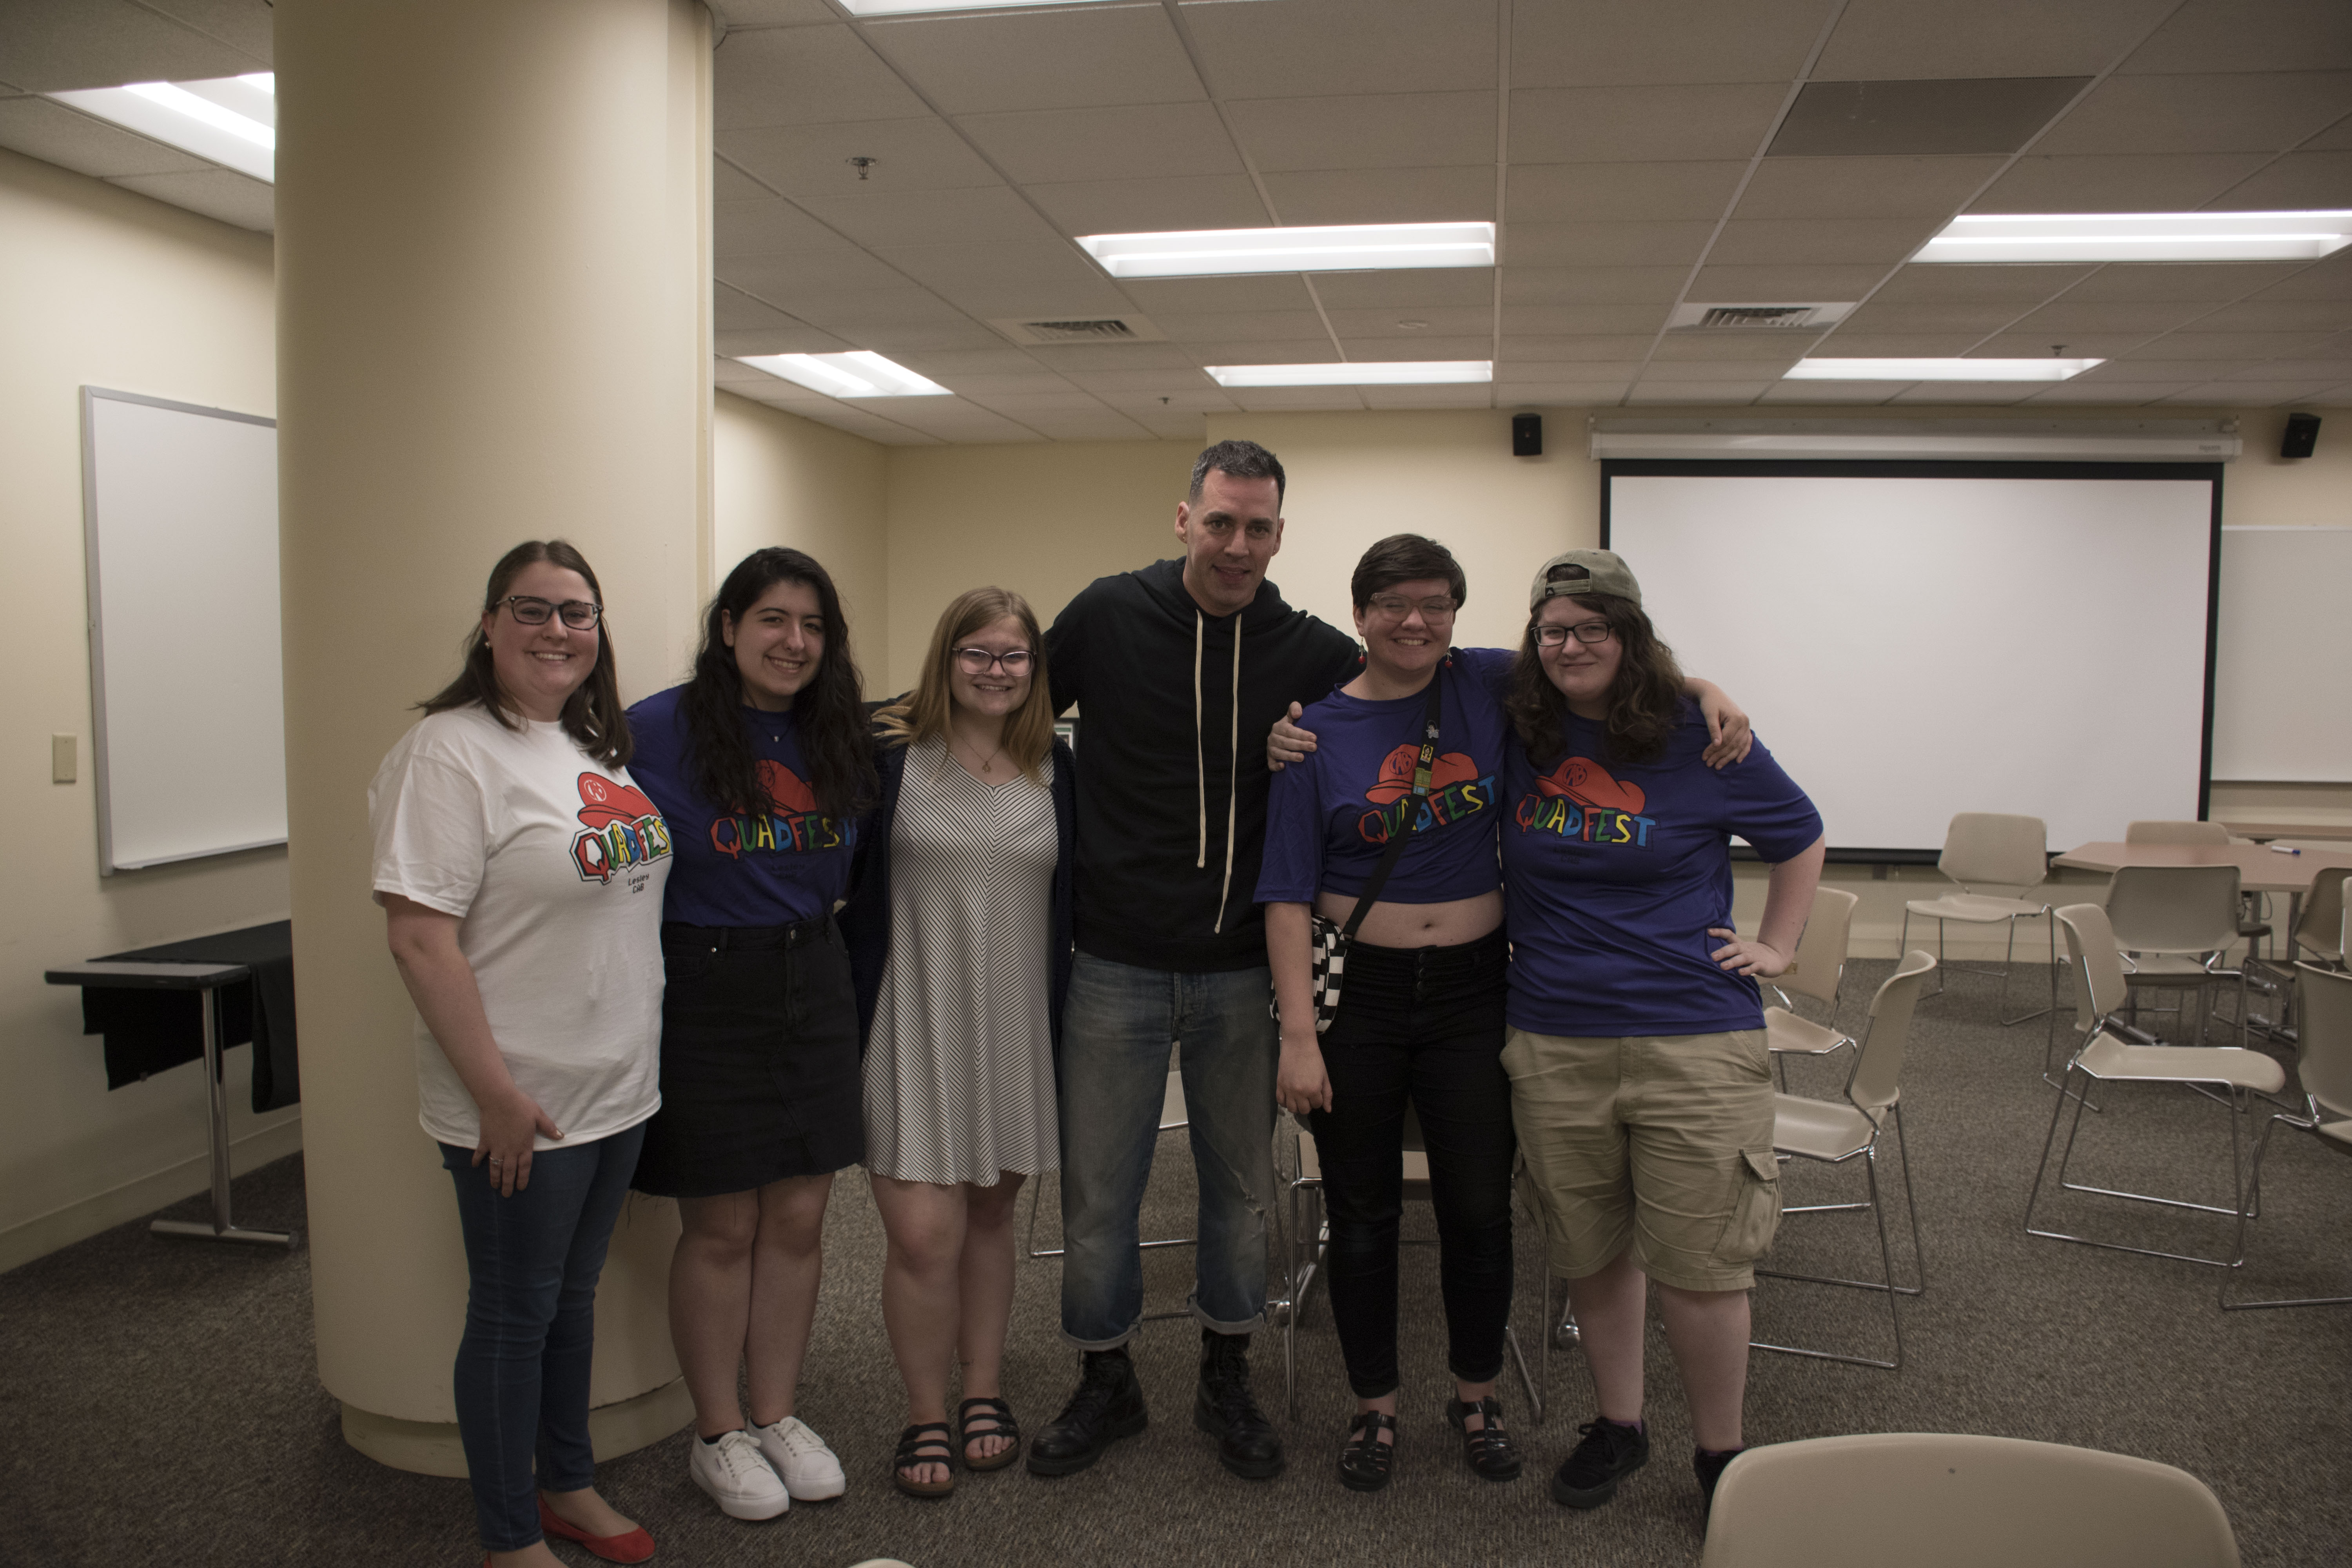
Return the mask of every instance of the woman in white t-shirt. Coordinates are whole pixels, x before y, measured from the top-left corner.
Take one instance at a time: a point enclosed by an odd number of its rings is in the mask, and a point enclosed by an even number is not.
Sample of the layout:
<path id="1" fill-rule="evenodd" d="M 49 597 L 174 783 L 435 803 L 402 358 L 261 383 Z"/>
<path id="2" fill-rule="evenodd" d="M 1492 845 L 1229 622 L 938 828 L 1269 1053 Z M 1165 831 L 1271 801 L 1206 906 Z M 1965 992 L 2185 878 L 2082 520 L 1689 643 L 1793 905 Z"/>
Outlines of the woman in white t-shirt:
<path id="1" fill-rule="evenodd" d="M 472 1283 L 455 1374 L 456 1405 L 483 1542 L 493 1564 L 556 1568 L 545 1534 L 573 1541 L 612 1562 L 642 1562 L 654 1542 L 594 1491 L 587 1419 L 595 1286 L 649 1118 L 656 1110 L 663 972 L 658 929 L 671 851 L 666 823 L 625 771 L 631 748 L 594 573 L 573 546 L 552 540 L 519 544 L 496 563 L 463 670 L 386 756 L 369 791 L 375 898 L 386 909 L 389 945 L 416 1008 L 420 1120 L 455 1180 Z"/>

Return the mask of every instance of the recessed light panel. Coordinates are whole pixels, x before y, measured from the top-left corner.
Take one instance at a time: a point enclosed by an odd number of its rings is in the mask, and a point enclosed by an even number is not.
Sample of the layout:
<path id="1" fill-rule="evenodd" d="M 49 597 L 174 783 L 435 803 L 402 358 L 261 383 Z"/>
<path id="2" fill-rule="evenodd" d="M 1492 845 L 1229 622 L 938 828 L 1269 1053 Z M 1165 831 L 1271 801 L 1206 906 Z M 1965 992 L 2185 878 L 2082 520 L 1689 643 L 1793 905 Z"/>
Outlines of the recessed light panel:
<path id="1" fill-rule="evenodd" d="M 1782 374 L 1785 380 L 1861 380 L 1895 382 L 1936 381 L 1984 382 L 1999 381 L 2062 382 L 2106 362 L 2099 358 L 2052 359 L 1947 358 L 1811 358 L 1799 361 Z"/>
<path id="2" fill-rule="evenodd" d="M 63 91 L 47 95 L 57 101 L 257 178 L 274 183 L 275 120 L 274 73 L 256 73 L 245 76 L 176 83 L 155 81 L 112 88 Z"/>
<path id="3" fill-rule="evenodd" d="M 1333 363 L 1294 364 L 1253 364 L 1204 367 L 1220 384 L 1230 387 L 1313 385 L 1369 385 L 1491 383 L 1493 362 L 1417 362 Z"/>
<path id="4" fill-rule="evenodd" d="M 1911 259 L 1918 263 L 2045 263 L 2138 261 L 2163 262 L 2296 260 L 2322 258 L 2352 243 L 2352 210 L 2323 211 L 2046 215 L 1988 215 L 1958 216 Z"/>
<path id="5" fill-rule="evenodd" d="M 1404 268 L 1490 267 L 1495 263 L 1495 225 L 1485 222 L 1284 227 L 1088 236 L 1076 241 L 1115 279 Z"/>
<path id="6" fill-rule="evenodd" d="M 792 353 L 738 357 L 740 363 L 830 396 L 845 399 L 898 396 L 951 395 L 946 388 L 875 353 L 862 351 L 826 354 Z"/>

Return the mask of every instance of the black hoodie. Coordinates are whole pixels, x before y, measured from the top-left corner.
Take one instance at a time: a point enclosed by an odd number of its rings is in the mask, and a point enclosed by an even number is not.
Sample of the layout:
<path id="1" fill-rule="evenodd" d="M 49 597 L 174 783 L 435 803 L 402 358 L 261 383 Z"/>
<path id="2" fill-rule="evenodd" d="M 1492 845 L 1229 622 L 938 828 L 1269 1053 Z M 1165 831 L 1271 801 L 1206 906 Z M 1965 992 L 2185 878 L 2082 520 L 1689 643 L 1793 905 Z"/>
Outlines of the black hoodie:
<path id="1" fill-rule="evenodd" d="M 1068 604 L 1044 638 L 1055 710 L 1082 706 L 1078 748 L 1076 948 L 1108 961 L 1173 973 L 1230 972 L 1266 963 L 1262 917 L 1254 899 L 1263 847 L 1269 781 L 1264 752 L 1266 731 L 1290 703 L 1318 700 L 1359 668 L 1352 638 L 1286 603 L 1269 581 L 1238 616 L 1208 616 L 1183 587 L 1181 560 L 1163 560 L 1140 570 L 1097 579 Z"/>

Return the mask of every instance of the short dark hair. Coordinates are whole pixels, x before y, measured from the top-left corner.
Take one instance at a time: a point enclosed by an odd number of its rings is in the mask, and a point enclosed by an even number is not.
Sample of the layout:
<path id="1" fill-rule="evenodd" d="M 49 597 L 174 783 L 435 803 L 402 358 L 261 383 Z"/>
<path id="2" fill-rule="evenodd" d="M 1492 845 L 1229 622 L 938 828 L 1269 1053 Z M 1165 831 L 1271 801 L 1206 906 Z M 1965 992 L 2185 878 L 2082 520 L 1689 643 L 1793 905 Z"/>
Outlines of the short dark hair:
<path id="1" fill-rule="evenodd" d="M 1439 542 L 1415 533 L 1398 533 L 1381 539 L 1368 548 L 1351 574 L 1351 598 L 1357 610 L 1365 609 L 1373 595 L 1403 582 L 1444 578 L 1457 606 L 1466 600 L 1466 576 L 1450 551 Z"/>
<path id="2" fill-rule="evenodd" d="M 1218 442 L 1199 454 L 1192 471 L 1188 498 L 1190 503 L 1199 502 L 1206 478 L 1211 471 L 1220 471 L 1236 479 L 1274 479 L 1279 506 L 1287 484 L 1283 466 L 1272 452 L 1252 441 L 1234 439 Z"/>
<path id="3" fill-rule="evenodd" d="M 600 618 L 597 626 L 597 657 L 586 679 L 568 696 L 559 717 L 566 734 L 585 752 L 607 767 L 624 767 L 633 753 L 633 742 L 619 696 L 610 618 Z M 478 623 L 465 642 L 461 673 L 439 692 L 417 705 L 429 715 L 478 703 L 503 727 L 515 731 L 524 728 L 509 710 L 495 674 L 494 655 Z M 509 551 L 494 564 L 486 588 L 482 616 L 496 616 L 521 571 L 541 562 L 576 573 L 587 584 L 595 604 L 603 605 L 601 589 L 593 568 L 575 546 L 562 539 L 523 542 Z"/>

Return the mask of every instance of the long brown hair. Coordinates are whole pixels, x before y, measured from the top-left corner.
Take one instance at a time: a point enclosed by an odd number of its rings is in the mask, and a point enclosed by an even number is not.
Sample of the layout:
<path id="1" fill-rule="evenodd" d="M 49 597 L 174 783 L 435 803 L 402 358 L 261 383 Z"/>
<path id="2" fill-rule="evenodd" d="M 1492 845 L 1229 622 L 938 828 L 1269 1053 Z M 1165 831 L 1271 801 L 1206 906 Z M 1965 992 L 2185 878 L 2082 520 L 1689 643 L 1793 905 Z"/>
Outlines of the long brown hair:
<path id="1" fill-rule="evenodd" d="M 955 649 L 969 637 L 1008 618 L 1019 622 L 1032 651 L 1029 691 L 1021 707 L 1006 717 L 1002 749 L 1034 782 L 1054 742 L 1053 709 L 1040 626 L 1029 602 L 1013 591 L 991 586 L 968 590 L 950 602 L 937 623 L 916 689 L 877 713 L 875 721 L 887 740 L 905 746 L 946 735 L 952 700 L 950 676 Z"/>
<path id="2" fill-rule="evenodd" d="M 624 767 L 633 753 L 633 742 L 618 693 L 615 656 L 608 619 L 599 617 L 597 658 L 587 679 L 569 696 L 559 717 L 566 734 L 587 754 L 607 767 Z M 462 671 L 446 687 L 417 706 L 429 715 L 473 704 L 483 706 L 503 727 L 520 730 L 523 724 L 510 713 L 497 679 L 493 657 L 485 631 L 478 625 L 464 645 Z M 541 562 L 576 573 L 586 582 L 596 603 L 604 603 L 596 575 L 584 556 L 567 541 L 527 541 L 510 549 L 492 568 L 486 589 L 483 615 L 496 616 L 522 569 Z"/>
<path id="3" fill-rule="evenodd" d="M 1605 761 L 1647 763 L 1659 757 L 1678 723 L 1685 679 L 1670 647 L 1658 638 L 1653 625 L 1638 603 L 1614 595 L 1591 594 L 1579 596 L 1577 602 L 1601 611 L 1621 647 L 1621 663 L 1607 694 L 1604 742 Z M 1531 616 L 1515 664 L 1506 708 L 1530 761 L 1540 766 L 1556 759 L 1565 747 L 1562 714 L 1566 700 L 1542 668 Z"/>
<path id="4" fill-rule="evenodd" d="M 809 784 L 822 813 L 841 819 L 865 811 L 879 794 L 862 695 L 862 678 L 850 647 L 849 632 L 835 585 L 821 563 L 799 550 L 773 546 L 754 552 L 734 566 L 708 607 L 703 633 L 683 703 L 695 789 L 710 805 L 759 816 L 773 814 L 776 806 L 761 774 L 740 710 L 746 700 L 736 652 L 727 642 L 728 625 L 741 628 L 752 606 L 775 583 L 790 581 L 809 587 L 818 599 L 825 646 L 814 677 L 794 697 L 792 710 L 801 753 L 810 772 Z"/>

